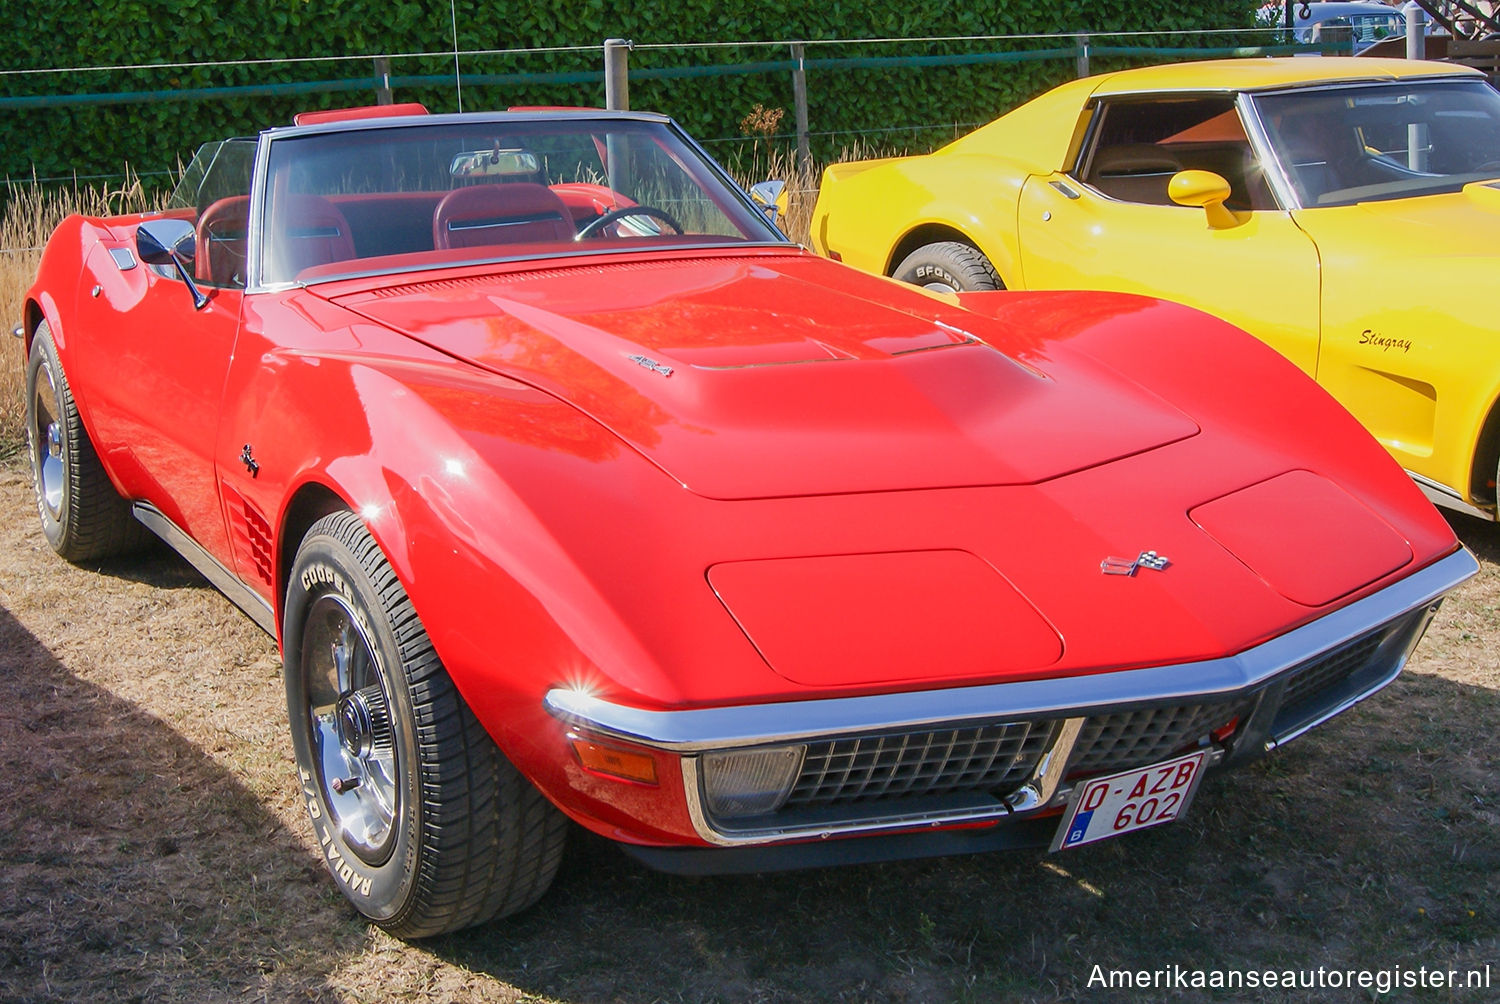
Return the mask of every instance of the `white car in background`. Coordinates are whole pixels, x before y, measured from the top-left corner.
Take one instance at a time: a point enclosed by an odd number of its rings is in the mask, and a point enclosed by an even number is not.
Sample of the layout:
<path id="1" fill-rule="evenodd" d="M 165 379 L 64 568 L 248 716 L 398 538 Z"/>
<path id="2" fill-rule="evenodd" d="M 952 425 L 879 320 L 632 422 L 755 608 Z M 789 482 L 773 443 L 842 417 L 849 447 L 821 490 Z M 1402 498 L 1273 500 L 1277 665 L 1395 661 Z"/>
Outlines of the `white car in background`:
<path id="1" fill-rule="evenodd" d="M 1304 4 L 1293 2 L 1293 28 L 1297 42 L 1307 44 L 1347 39 L 1350 35 L 1337 31 L 1344 28 L 1353 34 L 1355 54 L 1387 38 L 1404 36 L 1406 31 L 1405 17 L 1401 9 L 1376 2 L 1329 2 Z M 1286 25 L 1285 5 L 1269 4 L 1260 9 L 1260 20 L 1274 27 Z"/>

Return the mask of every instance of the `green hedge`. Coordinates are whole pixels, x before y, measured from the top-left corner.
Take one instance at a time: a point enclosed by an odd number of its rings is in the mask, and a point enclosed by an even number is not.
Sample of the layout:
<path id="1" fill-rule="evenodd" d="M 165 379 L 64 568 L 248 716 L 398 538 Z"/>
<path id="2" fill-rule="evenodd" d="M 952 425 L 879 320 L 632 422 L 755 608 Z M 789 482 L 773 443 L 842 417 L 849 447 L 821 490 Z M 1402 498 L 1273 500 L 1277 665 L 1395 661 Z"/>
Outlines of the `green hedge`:
<path id="1" fill-rule="evenodd" d="M 961 7 L 882 0 L 677 1 L 670 4 L 605 0 L 503 4 L 459 0 L 457 44 L 463 50 L 588 46 L 589 51 L 463 57 L 465 110 L 524 104 L 603 104 L 600 43 L 615 36 L 658 45 L 722 40 L 843 39 L 1151 30 L 1236 29 L 1253 25 L 1255 0 L 1091 0 L 990 0 Z M 364 60 L 0 76 L 0 97 L 52 97 L 44 107 L 0 108 L 0 175 L 16 178 L 119 174 L 125 164 L 151 179 L 171 170 L 204 141 L 287 122 L 296 110 L 374 103 L 374 64 Z M 0 19 L 10 44 L 0 66 L 5 70 L 447 51 L 454 45 L 448 5 L 396 0 L 348 0 L 338 5 L 292 0 L 227 5 L 209 0 L 124 0 L 101 6 L 94 0 L 55 0 L 48 4 L 13 3 Z M 927 149 L 1074 75 L 1071 58 L 952 66 L 811 68 L 808 72 L 810 123 L 816 154 L 824 159 L 862 139 L 878 148 Z M 792 132 L 792 81 L 786 69 L 733 75 L 631 79 L 631 107 L 668 112 L 724 159 L 737 159 L 743 120 L 756 106 L 784 110 L 778 133 Z M 808 46 L 809 61 L 1057 48 L 1057 40 Z M 733 63 L 773 63 L 790 59 L 788 47 L 639 48 L 630 55 L 633 72 Z M 395 87 L 396 100 L 420 100 L 435 112 L 457 110 L 452 55 L 391 60 L 392 77 L 423 82 Z M 285 95 L 235 95 L 111 104 L 69 104 L 68 96 L 342 82 L 347 89 Z M 586 74 L 585 83 L 484 83 L 484 76 L 551 73 Z M 1228 35 L 1202 35 L 1202 44 L 1232 44 Z M 1160 37 L 1159 44 L 1179 46 L 1198 40 Z"/>

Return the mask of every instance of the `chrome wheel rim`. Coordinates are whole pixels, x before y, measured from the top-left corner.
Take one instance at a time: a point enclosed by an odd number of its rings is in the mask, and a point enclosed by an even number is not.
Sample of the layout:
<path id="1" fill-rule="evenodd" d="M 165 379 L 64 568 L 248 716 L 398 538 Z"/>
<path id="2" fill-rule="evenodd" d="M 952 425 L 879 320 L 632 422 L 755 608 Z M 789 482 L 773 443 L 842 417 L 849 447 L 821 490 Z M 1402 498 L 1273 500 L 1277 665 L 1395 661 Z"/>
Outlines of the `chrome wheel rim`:
<path id="1" fill-rule="evenodd" d="M 320 596 L 309 610 L 302 648 L 302 668 L 312 756 L 324 803 L 346 846 L 367 864 L 378 865 L 390 857 L 400 808 L 399 765 L 394 739 L 390 697 L 372 645 L 355 610 L 341 594 L 331 593 Z"/>
<path id="2" fill-rule="evenodd" d="M 935 292 L 952 294 L 961 291 L 951 285 L 946 283 L 935 281 L 930 281 L 923 284 L 923 288 Z"/>
<path id="3" fill-rule="evenodd" d="M 28 429 L 31 446 L 31 456 L 39 503 L 53 520 L 60 521 L 63 513 L 65 474 L 61 426 L 58 416 L 60 412 L 52 369 L 44 363 L 39 367 L 32 402 L 32 420 Z"/>

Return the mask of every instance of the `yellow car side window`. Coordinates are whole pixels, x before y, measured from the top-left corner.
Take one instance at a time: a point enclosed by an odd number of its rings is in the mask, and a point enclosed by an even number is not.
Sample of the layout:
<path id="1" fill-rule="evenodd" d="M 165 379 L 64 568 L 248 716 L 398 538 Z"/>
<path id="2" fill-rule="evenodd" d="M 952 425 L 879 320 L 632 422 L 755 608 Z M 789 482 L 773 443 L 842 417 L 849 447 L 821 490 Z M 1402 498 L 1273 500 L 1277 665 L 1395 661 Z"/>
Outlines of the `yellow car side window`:
<path id="1" fill-rule="evenodd" d="M 1166 192 L 1172 176 L 1185 169 L 1210 171 L 1223 177 L 1230 185 L 1229 209 L 1242 210 L 1269 208 L 1275 205 L 1230 97 L 1215 96 L 1149 100 L 1131 99 L 1107 103 L 1100 109 L 1096 126 L 1080 160 L 1080 179 L 1109 197 L 1122 201 L 1167 206 L 1174 205 Z"/>

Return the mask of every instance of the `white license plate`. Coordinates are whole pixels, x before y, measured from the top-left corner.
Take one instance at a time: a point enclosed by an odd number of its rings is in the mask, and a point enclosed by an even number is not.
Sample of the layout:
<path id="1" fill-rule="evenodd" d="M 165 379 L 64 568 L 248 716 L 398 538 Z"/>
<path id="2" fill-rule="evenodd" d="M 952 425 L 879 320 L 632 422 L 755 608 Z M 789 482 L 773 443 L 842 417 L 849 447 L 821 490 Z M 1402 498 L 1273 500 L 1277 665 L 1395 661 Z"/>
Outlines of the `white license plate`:
<path id="1" fill-rule="evenodd" d="M 1195 791 L 1202 772 L 1205 754 L 1200 751 L 1153 765 L 1087 781 L 1075 789 L 1070 797 L 1063 821 L 1051 846 L 1052 851 L 1074 847 L 1174 820 L 1184 812 Z"/>

